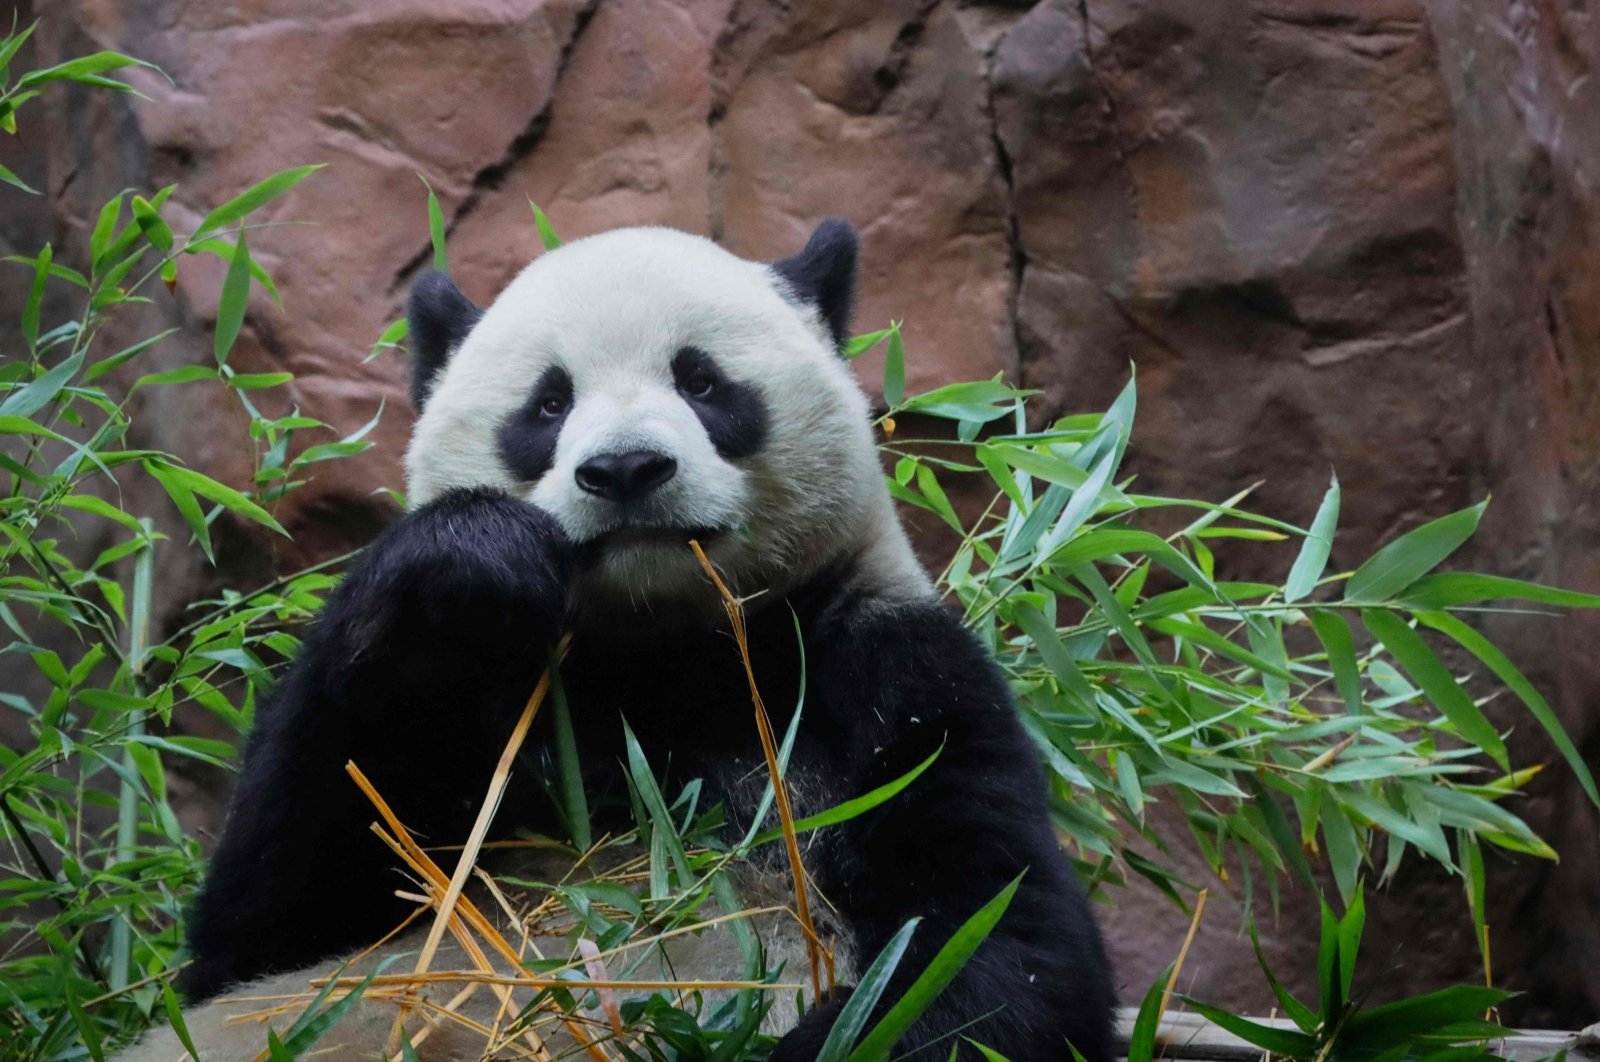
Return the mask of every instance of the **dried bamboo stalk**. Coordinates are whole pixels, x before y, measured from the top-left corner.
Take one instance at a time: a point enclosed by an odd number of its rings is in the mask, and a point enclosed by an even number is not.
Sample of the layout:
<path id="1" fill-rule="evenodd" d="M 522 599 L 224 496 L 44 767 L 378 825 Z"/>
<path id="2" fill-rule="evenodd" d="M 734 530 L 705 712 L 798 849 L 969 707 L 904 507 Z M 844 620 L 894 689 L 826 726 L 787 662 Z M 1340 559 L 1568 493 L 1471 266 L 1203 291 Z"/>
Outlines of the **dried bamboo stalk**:
<path id="1" fill-rule="evenodd" d="M 755 679 L 745 626 L 743 606 L 722 580 L 697 540 L 691 540 L 689 545 L 720 594 L 739 649 L 749 685 L 757 728 L 772 784 L 796 893 L 796 914 L 805 939 L 815 1002 L 825 998 L 820 967 L 824 953 L 827 959 L 828 993 L 832 993 L 834 968 L 832 952 L 822 945 L 811 916 L 807 880 L 799 848 L 789 796 L 779 767 L 776 742 L 770 720 Z"/>

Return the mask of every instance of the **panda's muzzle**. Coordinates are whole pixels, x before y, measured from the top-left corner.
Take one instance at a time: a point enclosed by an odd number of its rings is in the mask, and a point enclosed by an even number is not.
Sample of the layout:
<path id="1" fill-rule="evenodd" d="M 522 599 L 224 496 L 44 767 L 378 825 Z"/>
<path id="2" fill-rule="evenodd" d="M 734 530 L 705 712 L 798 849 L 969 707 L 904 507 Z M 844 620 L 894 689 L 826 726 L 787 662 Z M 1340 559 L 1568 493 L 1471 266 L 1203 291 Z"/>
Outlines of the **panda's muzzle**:
<path id="1" fill-rule="evenodd" d="M 575 469 L 575 482 L 583 491 L 622 505 L 634 503 L 648 495 L 673 478 L 677 470 L 677 461 L 669 456 L 652 450 L 634 450 L 624 452 L 601 454 L 586 460 Z"/>

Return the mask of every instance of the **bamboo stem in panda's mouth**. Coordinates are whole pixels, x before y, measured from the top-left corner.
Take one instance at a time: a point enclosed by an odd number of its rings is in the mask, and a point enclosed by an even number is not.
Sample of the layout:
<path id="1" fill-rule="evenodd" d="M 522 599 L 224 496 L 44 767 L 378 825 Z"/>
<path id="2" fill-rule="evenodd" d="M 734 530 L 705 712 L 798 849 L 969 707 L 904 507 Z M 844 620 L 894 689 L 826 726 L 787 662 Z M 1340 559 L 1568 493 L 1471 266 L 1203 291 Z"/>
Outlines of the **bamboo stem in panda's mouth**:
<path id="1" fill-rule="evenodd" d="M 750 689 L 757 728 L 772 784 L 795 889 L 797 918 L 805 938 L 815 1002 L 821 1002 L 834 988 L 834 956 L 821 942 L 811 916 L 807 883 L 786 785 L 782 777 L 772 725 L 757 685 L 747 638 L 743 606 L 719 576 L 696 538 L 688 543 L 721 596 L 740 653 Z M 826 963 L 827 988 L 824 992 L 821 967 Z"/>

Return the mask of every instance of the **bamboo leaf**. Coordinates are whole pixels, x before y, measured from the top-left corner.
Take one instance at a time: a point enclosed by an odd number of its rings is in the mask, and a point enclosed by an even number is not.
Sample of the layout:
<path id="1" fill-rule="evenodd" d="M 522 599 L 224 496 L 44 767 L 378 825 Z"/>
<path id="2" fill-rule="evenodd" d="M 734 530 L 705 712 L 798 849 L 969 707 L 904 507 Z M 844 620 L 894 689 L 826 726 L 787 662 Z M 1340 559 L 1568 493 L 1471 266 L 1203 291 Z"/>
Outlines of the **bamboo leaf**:
<path id="1" fill-rule="evenodd" d="M 250 280 L 249 266 L 250 260 L 245 232 L 240 232 L 221 291 L 215 329 L 214 356 L 219 367 L 225 365 L 240 331 L 245 316 L 248 299 Z"/>
<path id="2" fill-rule="evenodd" d="M 834 1062 L 853 1056 L 850 1050 L 897 969 L 921 920 L 914 917 L 899 929 L 879 953 L 860 980 L 836 1019 L 817 1057 L 817 1062 Z"/>
<path id="3" fill-rule="evenodd" d="M 1292 567 L 1285 585 L 1284 600 L 1289 603 L 1302 599 L 1314 589 L 1325 568 L 1331 549 L 1340 506 L 1340 490 L 1338 479 L 1334 477 L 1321 503 L 1306 537 Z"/>
<path id="4" fill-rule="evenodd" d="M 536 227 L 545 251 L 550 251 L 559 248 L 563 242 L 542 209 L 529 197 L 529 202 L 534 218 Z"/>
<path id="5" fill-rule="evenodd" d="M 1422 638 L 1398 616 L 1386 610 L 1370 609 L 1362 611 L 1363 620 L 1369 631 L 1380 641 L 1410 678 L 1422 689 L 1429 699 L 1446 717 L 1461 737 L 1489 754 L 1506 770 L 1510 770 L 1508 753 L 1502 739 L 1478 707 Z"/>
<path id="6" fill-rule="evenodd" d="M 292 188 L 326 164 L 316 164 L 280 171 L 208 213 L 187 241 L 192 244 L 207 234 L 229 227 L 268 202 Z"/>
<path id="7" fill-rule="evenodd" d="M 1020 873 L 997 895 L 970 917 L 940 949 L 928 966 L 850 1055 L 851 1062 L 873 1062 L 887 1057 L 889 1051 L 959 972 L 993 930 L 1003 916 L 1023 878 Z"/>
<path id="8" fill-rule="evenodd" d="M 1448 557 L 1474 533 L 1487 505 L 1487 501 L 1424 524 L 1382 548 L 1352 575 L 1346 587 L 1346 599 L 1358 602 L 1382 602 L 1397 596 Z"/>
<path id="9" fill-rule="evenodd" d="M 1461 620 L 1444 612 L 1427 611 L 1416 614 L 1420 622 L 1451 637 L 1475 656 L 1520 698 L 1556 746 L 1592 802 L 1600 807 L 1600 793 L 1586 762 L 1567 734 L 1558 717 L 1546 700 L 1518 668 L 1486 638 Z"/>

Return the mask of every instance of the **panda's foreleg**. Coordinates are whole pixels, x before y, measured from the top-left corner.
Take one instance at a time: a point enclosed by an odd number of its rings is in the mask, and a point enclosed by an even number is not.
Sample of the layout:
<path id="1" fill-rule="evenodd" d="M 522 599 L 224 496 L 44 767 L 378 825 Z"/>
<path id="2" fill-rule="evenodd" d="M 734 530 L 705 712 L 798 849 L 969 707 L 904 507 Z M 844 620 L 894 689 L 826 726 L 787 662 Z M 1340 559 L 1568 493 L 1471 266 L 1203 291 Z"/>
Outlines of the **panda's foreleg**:
<path id="1" fill-rule="evenodd" d="M 840 772 L 858 793 L 901 776 L 942 745 L 936 762 L 903 792 L 816 845 L 823 858 L 811 872 L 850 928 L 858 963 L 865 964 L 913 917 L 921 920 L 870 1025 L 903 993 L 960 926 L 1020 875 L 1020 884 L 998 925 L 895 1049 L 898 1055 L 929 1045 L 928 1058 L 979 1058 L 964 1037 L 984 1044 L 1016 1062 L 1070 1058 L 1069 1042 L 1091 1062 L 1111 1059 L 1112 978 L 1092 912 L 1053 833 L 1039 756 L 1017 718 L 1004 681 L 983 650 L 948 612 L 931 604 L 849 617 L 813 636 L 805 725 L 813 734 L 834 734 Z M 814 1060 L 846 997 L 840 997 L 807 1015 L 776 1049 L 771 1062 Z"/>
<path id="2" fill-rule="evenodd" d="M 369 830 L 375 812 L 344 771 L 347 760 L 357 764 L 425 847 L 462 842 L 518 711 L 536 681 L 566 613 L 572 548 L 549 514 L 502 494 L 475 490 L 448 494 L 404 517 L 367 548 L 306 634 L 300 653 L 278 690 L 259 708 L 223 835 L 187 925 L 193 962 L 182 982 L 190 1000 L 207 998 L 230 984 L 296 966 L 371 940 L 397 923 L 410 907 L 392 894 L 406 883 L 390 850 Z"/>

